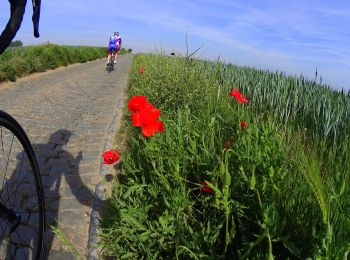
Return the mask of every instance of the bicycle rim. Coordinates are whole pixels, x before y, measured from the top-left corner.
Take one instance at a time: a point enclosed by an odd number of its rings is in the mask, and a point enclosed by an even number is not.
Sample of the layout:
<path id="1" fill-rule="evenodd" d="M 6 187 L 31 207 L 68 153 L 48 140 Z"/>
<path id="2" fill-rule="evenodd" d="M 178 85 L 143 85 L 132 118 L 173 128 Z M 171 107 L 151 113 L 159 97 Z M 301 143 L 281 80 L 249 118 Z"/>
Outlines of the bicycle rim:
<path id="1" fill-rule="evenodd" d="M 45 226 L 44 199 L 40 174 L 37 161 L 32 147 L 26 134 L 17 121 L 5 112 L 0 111 L 0 259 L 41 259 L 43 251 L 43 238 Z"/>

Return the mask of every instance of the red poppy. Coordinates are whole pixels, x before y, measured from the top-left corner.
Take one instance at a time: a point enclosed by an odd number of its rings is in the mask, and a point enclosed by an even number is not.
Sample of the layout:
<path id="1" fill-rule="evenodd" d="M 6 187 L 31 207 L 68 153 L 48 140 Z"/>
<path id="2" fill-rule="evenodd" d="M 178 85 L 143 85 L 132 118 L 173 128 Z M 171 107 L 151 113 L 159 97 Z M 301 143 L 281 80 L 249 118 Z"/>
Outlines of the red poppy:
<path id="1" fill-rule="evenodd" d="M 247 128 L 247 126 L 246 122 L 242 120 L 241 123 L 241 127 L 243 128 Z"/>
<path id="2" fill-rule="evenodd" d="M 147 101 L 146 96 L 134 96 L 129 100 L 128 105 L 128 107 L 129 111 L 134 112 L 138 111 L 142 109 L 151 109 L 155 107 L 152 104 Z"/>
<path id="3" fill-rule="evenodd" d="M 140 111 L 137 111 L 133 113 L 130 117 L 131 118 L 133 122 L 133 126 L 135 127 L 138 126 L 142 126 L 140 118 Z"/>
<path id="4" fill-rule="evenodd" d="M 163 133 L 165 129 L 164 124 L 164 122 L 160 121 L 159 120 L 158 127 L 158 131 L 162 133 Z"/>
<path id="5" fill-rule="evenodd" d="M 161 121 L 152 121 L 154 122 L 150 122 L 143 127 L 142 130 L 142 134 L 147 137 L 149 137 L 153 135 L 157 132 L 164 132 L 164 123 Z"/>
<path id="6" fill-rule="evenodd" d="M 201 183 L 203 186 L 202 185 L 201 190 L 207 193 L 212 193 L 214 190 L 209 187 L 206 181 L 202 181 Z"/>
<path id="7" fill-rule="evenodd" d="M 159 110 L 155 108 L 150 108 L 152 109 L 143 109 L 139 111 L 140 115 L 140 121 L 142 125 L 146 125 L 152 122 L 153 122 L 157 121 L 160 115 L 160 110 Z"/>
<path id="8" fill-rule="evenodd" d="M 160 114 L 160 110 L 156 109 L 152 104 L 147 101 L 145 96 L 133 96 L 129 101 L 128 105 L 128 109 L 133 113 L 130 117 L 133 122 L 133 126 L 138 126 L 142 127 L 142 131 L 143 135 L 149 137 L 153 135 L 157 132 L 164 132 L 164 124 L 162 121 L 158 121 Z"/>
<path id="9" fill-rule="evenodd" d="M 128 107 L 129 111 L 134 112 L 138 111 L 143 108 L 144 108 L 147 103 L 146 96 L 134 96 L 129 100 L 128 105 Z"/>
<path id="10" fill-rule="evenodd" d="M 142 109 L 139 111 L 134 112 L 131 116 L 131 118 L 133 122 L 133 126 L 144 126 L 153 122 L 157 121 L 160 115 L 160 111 L 157 109 L 154 108 L 150 109 Z"/>
<path id="11" fill-rule="evenodd" d="M 247 103 L 248 101 L 248 99 L 241 94 L 236 88 L 233 88 L 231 92 L 229 92 L 229 95 L 235 97 L 237 101 L 241 104 L 244 102 Z"/>
<path id="12" fill-rule="evenodd" d="M 119 159 L 120 152 L 117 150 L 110 150 L 106 151 L 102 156 L 104 160 L 103 163 L 104 164 L 112 164 L 118 161 Z"/>
<path id="13" fill-rule="evenodd" d="M 143 66 L 139 68 L 139 71 L 141 74 L 144 73 L 145 69 Z"/>
<path id="14" fill-rule="evenodd" d="M 147 102 L 146 103 L 143 108 L 146 109 L 154 109 L 155 108 L 151 103 Z"/>

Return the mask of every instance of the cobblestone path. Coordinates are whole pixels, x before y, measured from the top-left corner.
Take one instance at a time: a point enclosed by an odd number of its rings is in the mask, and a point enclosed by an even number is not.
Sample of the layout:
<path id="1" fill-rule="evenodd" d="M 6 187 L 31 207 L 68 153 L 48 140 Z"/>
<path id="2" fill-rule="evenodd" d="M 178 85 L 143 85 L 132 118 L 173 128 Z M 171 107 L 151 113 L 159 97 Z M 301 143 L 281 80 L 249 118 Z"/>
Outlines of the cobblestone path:
<path id="1" fill-rule="evenodd" d="M 21 79 L 14 83 L 4 83 L 0 85 L 0 109 L 10 113 L 22 125 L 35 149 L 41 172 L 46 204 L 47 225 L 57 224 L 78 250 L 86 258 L 88 233 L 93 192 L 96 184 L 100 181 L 99 170 L 103 146 L 114 115 L 123 106 L 124 98 L 124 91 L 127 85 L 127 75 L 132 58 L 131 54 L 119 56 L 116 70 L 108 74 L 105 70 L 105 59 L 72 66 Z M 73 259 L 63 244 L 48 227 L 45 237 L 46 248 L 49 253 L 48 259 Z"/>

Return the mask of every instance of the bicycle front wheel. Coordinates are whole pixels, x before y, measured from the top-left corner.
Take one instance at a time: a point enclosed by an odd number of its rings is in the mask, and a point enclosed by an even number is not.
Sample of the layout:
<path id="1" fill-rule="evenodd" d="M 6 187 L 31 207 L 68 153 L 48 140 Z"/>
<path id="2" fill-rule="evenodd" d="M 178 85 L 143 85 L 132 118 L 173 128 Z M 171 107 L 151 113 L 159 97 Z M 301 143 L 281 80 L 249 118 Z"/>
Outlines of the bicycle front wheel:
<path id="1" fill-rule="evenodd" d="M 0 111 L 0 259 L 41 259 L 43 252 L 43 238 L 45 227 L 45 208 L 43 192 L 40 174 L 38 165 L 34 151 L 25 132 L 16 120 L 7 113 Z"/>

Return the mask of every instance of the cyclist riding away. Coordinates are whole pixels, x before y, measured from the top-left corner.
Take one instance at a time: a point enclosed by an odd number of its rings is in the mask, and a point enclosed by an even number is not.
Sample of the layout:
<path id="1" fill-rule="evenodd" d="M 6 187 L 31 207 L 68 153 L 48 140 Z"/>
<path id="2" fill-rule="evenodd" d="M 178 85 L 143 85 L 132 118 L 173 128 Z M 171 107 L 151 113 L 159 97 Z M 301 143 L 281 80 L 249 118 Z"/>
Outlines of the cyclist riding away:
<path id="1" fill-rule="evenodd" d="M 108 52 L 108 56 L 107 65 L 109 64 L 111 59 L 112 54 L 113 50 L 115 54 L 114 63 L 116 63 L 119 50 L 120 50 L 122 43 L 121 37 L 119 36 L 119 32 L 114 32 L 114 35 L 109 39 Z"/>

